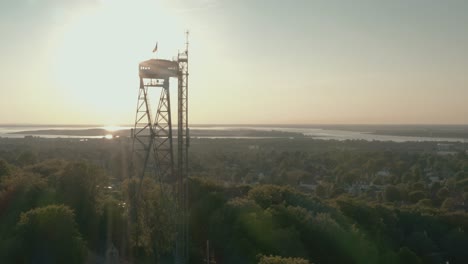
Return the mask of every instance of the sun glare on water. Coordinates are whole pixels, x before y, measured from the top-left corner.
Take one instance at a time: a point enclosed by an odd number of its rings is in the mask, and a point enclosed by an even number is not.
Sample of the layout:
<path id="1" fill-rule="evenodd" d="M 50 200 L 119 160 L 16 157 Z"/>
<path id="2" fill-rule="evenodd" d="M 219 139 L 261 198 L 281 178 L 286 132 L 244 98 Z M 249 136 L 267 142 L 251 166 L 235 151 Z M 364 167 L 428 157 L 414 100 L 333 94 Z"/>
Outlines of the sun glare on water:
<path id="1" fill-rule="evenodd" d="M 103 127 L 103 129 L 109 132 L 114 132 L 116 131 L 125 129 L 124 127 L 112 125 L 107 126 Z"/>

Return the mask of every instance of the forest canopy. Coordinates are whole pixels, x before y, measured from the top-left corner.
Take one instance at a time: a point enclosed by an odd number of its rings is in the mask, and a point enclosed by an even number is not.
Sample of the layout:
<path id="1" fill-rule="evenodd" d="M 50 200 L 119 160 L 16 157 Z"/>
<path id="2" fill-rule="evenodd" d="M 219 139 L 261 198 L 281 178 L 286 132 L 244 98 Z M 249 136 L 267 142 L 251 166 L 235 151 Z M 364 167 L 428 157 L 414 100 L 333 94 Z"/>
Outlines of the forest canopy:
<path id="1" fill-rule="evenodd" d="M 454 155 L 438 155 L 437 145 L 429 143 L 348 142 L 318 141 L 309 139 L 221 140 L 192 140 L 189 187 L 189 246 L 191 263 L 205 263 L 207 258 L 216 263 L 390 263 L 466 263 L 468 216 L 463 204 L 468 197 L 466 188 L 468 165 L 466 154 L 460 151 Z M 171 187 L 150 177 L 144 179 L 138 203 L 139 212 L 138 223 L 129 225 L 132 216 L 128 210 L 138 183 L 129 178 L 130 146 L 125 139 L 88 141 L 51 139 L 13 140 L 0 139 L 0 259 L 2 263 L 30 263 L 33 259 L 47 262 L 104 263 L 110 259 L 138 263 L 165 263 L 172 258 L 175 235 L 173 201 L 170 197 Z"/>

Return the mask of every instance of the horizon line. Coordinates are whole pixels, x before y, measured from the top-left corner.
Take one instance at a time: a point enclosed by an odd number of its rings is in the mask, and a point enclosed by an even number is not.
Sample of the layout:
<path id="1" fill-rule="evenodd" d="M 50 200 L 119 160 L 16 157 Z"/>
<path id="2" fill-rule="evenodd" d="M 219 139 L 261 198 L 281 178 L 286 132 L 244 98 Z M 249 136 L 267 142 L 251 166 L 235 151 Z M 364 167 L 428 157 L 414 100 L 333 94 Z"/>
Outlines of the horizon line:
<path id="1" fill-rule="evenodd" d="M 190 126 L 468 126 L 468 123 L 194 123 Z M 52 126 L 56 127 L 61 126 L 93 127 L 125 126 L 134 126 L 134 124 L 71 124 L 49 123 L 0 123 L 0 126 Z"/>

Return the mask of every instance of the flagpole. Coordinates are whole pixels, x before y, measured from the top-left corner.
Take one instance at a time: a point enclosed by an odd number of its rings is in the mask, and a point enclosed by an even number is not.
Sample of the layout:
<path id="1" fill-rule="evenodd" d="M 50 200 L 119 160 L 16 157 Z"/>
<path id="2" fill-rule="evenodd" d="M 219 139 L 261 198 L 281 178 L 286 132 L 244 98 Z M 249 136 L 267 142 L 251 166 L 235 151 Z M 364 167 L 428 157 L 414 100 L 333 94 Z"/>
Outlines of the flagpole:
<path id="1" fill-rule="evenodd" d="M 158 48 L 158 42 L 156 42 L 156 44 L 152 52 L 153 52 L 155 60 L 156 58 L 157 60 L 156 52 L 157 54 Z"/>

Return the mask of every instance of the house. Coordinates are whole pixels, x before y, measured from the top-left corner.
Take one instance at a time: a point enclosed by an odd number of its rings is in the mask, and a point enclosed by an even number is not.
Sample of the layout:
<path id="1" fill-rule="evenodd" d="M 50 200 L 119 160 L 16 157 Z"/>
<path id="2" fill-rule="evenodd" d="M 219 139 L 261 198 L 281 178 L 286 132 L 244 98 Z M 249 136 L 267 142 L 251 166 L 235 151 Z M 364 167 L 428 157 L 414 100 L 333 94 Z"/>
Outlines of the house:
<path id="1" fill-rule="evenodd" d="M 308 180 L 304 181 L 300 181 L 298 186 L 306 190 L 312 191 L 316 191 L 316 189 L 318 185 L 316 181 L 314 180 Z"/>
<path id="2" fill-rule="evenodd" d="M 248 148 L 250 150 L 258 150 L 259 149 L 259 145 L 249 145 Z"/>
<path id="3" fill-rule="evenodd" d="M 366 183 L 367 182 L 358 181 L 353 183 L 352 184 L 344 189 L 350 194 L 354 195 L 358 195 L 362 193 L 367 192 L 371 187 L 372 186 Z"/>
<path id="4" fill-rule="evenodd" d="M 438 143 L 437 146 L 438 151 L 448 151 L 452 150 L 453 144 L 445 143 Z"/>
<path id="5" fill-rule="evenodd" d="M 263 172 L 259 172 L 261 173 L 258 173 L 257 177 L 258 181 L 262 181 L 265 177 L 264 173 Z"/>
<path id="6" fill-rule="evenodd" d="M 430 183 L 441 182 L 441 180 L 439 176 L 432 176 L 428 177 L 428 178 L 430 182 Z"/>
<path id="7" fill-rule="evenodd" d="M 438 143 L 437 146 L 437 154 L 440 155 L 456 155 L 457 153 L 458 152 L 454 151 L 453 144 L 445 143 Z"/>
<path id="8" fill-rule="evenodd" d="M 381 170 L 376 173 L 377 176 L 382 177 L 387 177 L 391 175 L 391 174 L 388 168 L 385 168 Z"/>

